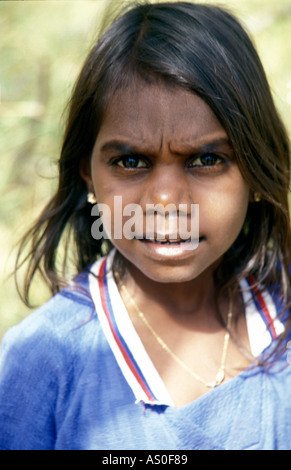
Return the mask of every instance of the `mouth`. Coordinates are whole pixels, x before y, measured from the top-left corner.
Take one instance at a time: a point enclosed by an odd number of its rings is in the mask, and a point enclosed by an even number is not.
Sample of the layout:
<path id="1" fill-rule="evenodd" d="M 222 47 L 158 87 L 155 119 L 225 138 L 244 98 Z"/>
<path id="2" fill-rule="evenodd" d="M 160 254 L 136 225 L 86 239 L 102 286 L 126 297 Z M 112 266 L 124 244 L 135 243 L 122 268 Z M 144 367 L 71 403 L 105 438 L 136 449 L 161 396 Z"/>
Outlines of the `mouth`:
<path id="1" fill-rule="evenodd" d="M 141 237 L 142 238 L 138 238 L 138 240 L 146 243 L 153 243 L 161 245 L 178 245 L 190 243 L 194 241 L 192 238 L 184 239 L 181 238 L 177 239 L 166 238 L 162 239 L 159 237 L 155 238 L 151 238 Z M 199 243 L 203 241 L 206 238 L 202 236 L 203 237 L 199 237 Z"/>
<path id="2" fill-rule="evenodd" d="M 166 238 L 162 239 L 158 237 L 141 237 L 137 240 L 141 242 L 141 243 L 145 250 L 153 256 L 160 260 L 167 259 L 178 259 L 190 256 L 193 251 L 197 249 L 199 245 L 206 237 L 200 237 L 199 240 L 191 238 L 185 239 L 180 238 L 174 239 Z"/>

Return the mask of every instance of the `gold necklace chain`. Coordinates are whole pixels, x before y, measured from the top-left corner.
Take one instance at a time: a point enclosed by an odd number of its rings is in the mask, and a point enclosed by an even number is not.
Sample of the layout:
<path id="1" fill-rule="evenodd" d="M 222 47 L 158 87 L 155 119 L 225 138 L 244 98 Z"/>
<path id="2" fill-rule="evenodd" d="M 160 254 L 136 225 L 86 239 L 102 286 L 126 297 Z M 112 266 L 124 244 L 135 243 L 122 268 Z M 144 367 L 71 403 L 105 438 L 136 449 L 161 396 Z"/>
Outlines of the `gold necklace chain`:
<path id="1" fill-rule="evenodd" d="M 115 270 L 114 274 L 118 284 L 126 300 L 126 303 L 130 302 L 136 311 L 139 317 L 143 322 L 152 334 L 161 347 L 169 354 L 174 361 L 178 364 L 197 381 L 201 383 L 206 387 L 211 389 L 216 387 L 221 384 L 224 380 L 225 376 L 225 372 L 226 358 L 228 347 L 230 335 L 230 331 L 232 319 L 232 298 L 230 297 L 229 307 L 226 332 L 224 339 L 223 351 L 222 352 L 221 363 L 215 378 L 214 382 L 207 382 L 186 365 L 169 347 L 164 341 L 157 333 L 148 321 L 144 314 L 139 308 L 134 300 L 121 280 L 119 274 Z"/>

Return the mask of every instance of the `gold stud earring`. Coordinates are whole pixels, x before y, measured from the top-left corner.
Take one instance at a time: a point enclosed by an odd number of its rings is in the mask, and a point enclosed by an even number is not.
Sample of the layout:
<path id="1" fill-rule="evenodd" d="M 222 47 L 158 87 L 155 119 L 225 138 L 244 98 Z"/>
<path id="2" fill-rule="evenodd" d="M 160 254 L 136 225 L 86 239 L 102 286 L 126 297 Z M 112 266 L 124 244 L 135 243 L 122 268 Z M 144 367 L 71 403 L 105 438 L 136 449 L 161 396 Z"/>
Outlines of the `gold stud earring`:
<path id="1" fill-rule="evenodd" d="M 261 200 L 261 194 L 259 192 L 255 192 L 254 195 L 254 202 L 260 202 Z"/>
<path id="2" fill-rule="evenodd" d="M 87 196 L 87 202 L 91 204 L 96 204 L 97 202 L 96 198 L 93 192 L 89 192 Z"/>

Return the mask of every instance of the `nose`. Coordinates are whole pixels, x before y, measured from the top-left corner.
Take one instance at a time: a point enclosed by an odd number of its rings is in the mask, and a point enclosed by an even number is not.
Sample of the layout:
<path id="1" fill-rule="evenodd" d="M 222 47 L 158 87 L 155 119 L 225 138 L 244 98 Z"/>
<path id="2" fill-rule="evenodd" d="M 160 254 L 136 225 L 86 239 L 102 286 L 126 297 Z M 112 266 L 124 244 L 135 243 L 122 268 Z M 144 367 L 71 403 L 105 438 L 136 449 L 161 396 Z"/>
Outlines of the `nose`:
<path id="1" fill-rule="evenodd" d="M 191 183 L 184 170 L 177 165 L 173 164 L 165 165 L 167 164 L 156 167 L 146 181 L 142 193 L 140 204 L 144 209 L 147 204 L 162 204 L 163 206 L 174 205 L 178 208 L 180 204 L 187 205 L 190 211 L 190 207 L 194 202 L 192 196 L 192 190 Z"/>

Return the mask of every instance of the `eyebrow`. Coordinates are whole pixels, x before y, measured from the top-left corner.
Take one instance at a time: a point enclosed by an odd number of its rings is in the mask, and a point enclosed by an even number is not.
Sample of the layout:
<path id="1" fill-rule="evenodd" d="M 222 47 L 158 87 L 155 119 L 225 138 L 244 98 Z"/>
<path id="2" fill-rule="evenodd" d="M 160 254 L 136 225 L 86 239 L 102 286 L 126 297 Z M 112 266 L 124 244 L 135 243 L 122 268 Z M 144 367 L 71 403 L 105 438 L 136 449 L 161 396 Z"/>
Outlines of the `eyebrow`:
<path id="1" fill-rule="evenodd" d="M 137 148 L 128 144 L 126 144 L 117 140 L 113 140 L 113 141 L 108 142 L 103 145 L 100 150 L 102 152 L 116 151 L 123 154 L 129 154 L 138 153 Z"/>
<path id="2" fill-rule="evenodd" d="M 213 152 L 219 148 L 224 147 L 228 147 L 232 150 L 232 146 L 228 137 L 227 136 L 199 143 L 192 144 L 188 143 L 183 145 L 185 149 L 183 152 L 174 152 L 178 154 L 183 154 L 187 153 L 187 149 L 191 152 Z M 124 143 L 118 140 L 113 140 L 106 143 L 101 147 L 100 152 L 117 152 L 121 154 L 128 155 L 146 153 L 155 153 L 148 149 L 144 150 L 134 145 Z"/>
<path id="3" fill-rule="evenodd" d="M 206 152 L 211 152 L 221 147 L 229 147 L 229 149 L 232 149 L 232 146 L 228 137 L 222 137 L 217 139 L 211 140 L 208 142 L 203 142 L 200 146 L 198 145 L 199 148 Z"/>

